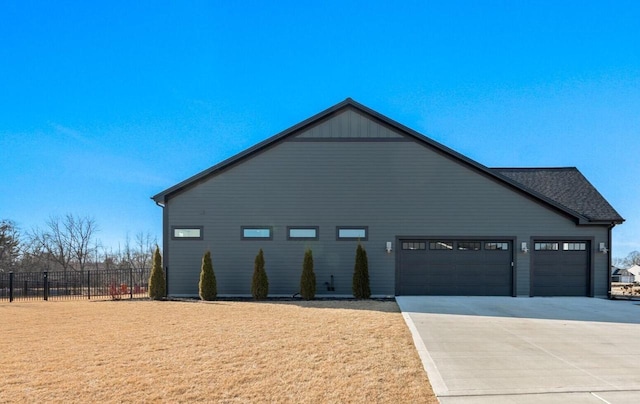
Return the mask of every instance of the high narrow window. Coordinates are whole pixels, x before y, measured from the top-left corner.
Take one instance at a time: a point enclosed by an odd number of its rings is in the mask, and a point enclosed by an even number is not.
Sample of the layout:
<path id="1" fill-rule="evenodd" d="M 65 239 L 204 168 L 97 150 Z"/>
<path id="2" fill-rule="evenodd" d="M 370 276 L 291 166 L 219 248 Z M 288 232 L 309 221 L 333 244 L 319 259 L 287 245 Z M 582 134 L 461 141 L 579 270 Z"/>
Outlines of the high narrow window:
<path id="1" fill-rule="evenodd" d="M 292 227 L 287 227 L 288 237 L 289 240 L 317 240 L 319 236 L 319 231 L 318 227 L 313 226 L 305 227 Z"/>
<path id="2" fill-rule="evenodd" d="M 172 231 L 171 235 L 172 239 L 202 239 L 202 226 L 188 226 L 190 227 L 184 226 L 186 227 L 172 227 Z"/>
<path id="3" fill-rule="evenodd" d="M 359 240 L 366 241 L 368 238 L 368 227 L 337 227 L 336 230 L 338 240 Z"/>
<path id="4" fill-rule="evenodd" d="M 272 227 L 248 226 L 243 226 L 241 229 L 241 238 L 244 240 L 251 240 L 260 239 L 264 240 L 266 239 L 271 240 L 273 235 Z"/>

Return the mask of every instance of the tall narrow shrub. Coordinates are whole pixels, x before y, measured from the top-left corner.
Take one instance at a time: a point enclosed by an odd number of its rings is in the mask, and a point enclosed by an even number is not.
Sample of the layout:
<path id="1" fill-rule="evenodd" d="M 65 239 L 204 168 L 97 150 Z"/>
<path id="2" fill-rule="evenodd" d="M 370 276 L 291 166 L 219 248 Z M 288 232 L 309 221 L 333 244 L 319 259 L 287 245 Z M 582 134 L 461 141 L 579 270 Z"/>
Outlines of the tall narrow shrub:
<path id="1" fill-rule="evenodd" d="M 252 281 L 252 290 L 251 288 L 252 295 L 255 300 L 263 300 L 267 298 L 268 294 L 268 287 L 269 287 L 267 275 L 265 269 L 265 264 L 263 252 L 261 248 L 254 261 L 254 269 Z"/>
<path id="2" fill-rule="evenodd" d="M 215 300 L 217 296 L 217 284 L 212 264 L 211 255 L 210 251 L 205 251 L 207 252 L 203 255 L 202 262 L 199 284 L 199 295 L 202 300 L 208 301 Z"/>
<path id="3" fill-rule="evenodd" d="M 366 299 L 370 298 L 371 294 L 369 282 L 367 251 L 358 243 L 356 254 L 353 278 L 352 290 L 355 298 L 360 299 Z"/>
<path id="4" fill-rule="evenodd" d="M 163 299 L 166 295 L 166 284 L 164 271 L 162 265 L 162 259 L 159 248 L 157 245 L 153 255 L 153 263 L 149 281 L 148 294 L 151 299 L 155 300 L 159 300 Z"/>
<path id="5" fill-rule="evenodd" d="M 311 300 L 314 299 L 316 291 L 316 277 L 314 271 L 314 265 L 312 253 L 311 249 L 307 249 L 304 256 L 302 273 L 300 283 L 300 293 L 302 297 L 307 300 Z"/>

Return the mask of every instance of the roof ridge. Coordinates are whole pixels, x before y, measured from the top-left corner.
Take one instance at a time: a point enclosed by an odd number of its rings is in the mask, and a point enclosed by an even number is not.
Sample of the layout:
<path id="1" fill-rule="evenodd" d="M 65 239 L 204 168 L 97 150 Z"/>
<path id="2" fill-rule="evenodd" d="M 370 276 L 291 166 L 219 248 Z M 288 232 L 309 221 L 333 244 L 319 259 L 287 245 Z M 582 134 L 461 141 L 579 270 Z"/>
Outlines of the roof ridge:
<path id="1" fill-rule="evenodd" d="M 345 109 L 353 108 L 367 115 L 373 120 L 383 124 L 402 134 L 413 138 L 423 145 L 429 147 L 470 168 L 481 174 L 494 178 L 517 191 L 525 193 L 574 218 L 581 222 L 590 222 L 589 216 L 554 198 L 537 188 L 511 177 L 508 173 L 524 172 L 539 173 L 547 171 L 570 171 L 579 173 L 584 180 L 584 177 L 576 167 L 528 168 L 497 169 L 488 167 L 452 149 L 447 146 L 408 127 L 348 97 L 343 101 L 324 110 L 252 146 L 245 150 L 222 161 L 151 197 L 159 205 L 163 206 L 170 196 L 196 184 L 200 181 L 255 155 L 290 136 Z"/>

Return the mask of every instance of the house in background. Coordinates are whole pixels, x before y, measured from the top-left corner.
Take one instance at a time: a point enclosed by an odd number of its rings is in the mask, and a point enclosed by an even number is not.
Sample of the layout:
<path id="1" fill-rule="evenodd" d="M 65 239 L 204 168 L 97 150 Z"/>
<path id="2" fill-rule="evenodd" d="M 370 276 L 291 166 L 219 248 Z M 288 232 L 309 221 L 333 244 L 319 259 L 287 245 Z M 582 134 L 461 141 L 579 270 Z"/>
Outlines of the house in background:
<path id="1" fill-rule="evenodd" d="M 633 278 L 634 279 L 629 282 L 640 281 L 640 266 L 638 265 L 634 265 L 631 267 L 626 269 L 626 270 Z"/>
<path id="2" fill-rule="evenodd" d="M 310 247 L 313 251 L 318 295 L 350 295 L 356 247 L 359 242 L 367 249 L 372 294 L 380 296 L 409 295 L 597 296 L 606 296 L 610 290 L 610 266 L 611 230 L 624 220 L 576 168 L 489 168 L 350 99 L 346 100 L 152 197 L 163 210 L 163 248 L 169 296 L 197 296 L 201 257 L 207 249 L 211 251 L 220 295 L 250 295 L 254 256 L 263 248 L 272 296 L 298 293 L 304 250 Z"/>
<path id="3" fill-rule="evenodd" d="M 629 270 L 621 268 L 613 267 L 612 268 L 612 282 L 619 283 L 632 283 L 635 281 L 635 277 L 633 273 L 629 272 Z"/>

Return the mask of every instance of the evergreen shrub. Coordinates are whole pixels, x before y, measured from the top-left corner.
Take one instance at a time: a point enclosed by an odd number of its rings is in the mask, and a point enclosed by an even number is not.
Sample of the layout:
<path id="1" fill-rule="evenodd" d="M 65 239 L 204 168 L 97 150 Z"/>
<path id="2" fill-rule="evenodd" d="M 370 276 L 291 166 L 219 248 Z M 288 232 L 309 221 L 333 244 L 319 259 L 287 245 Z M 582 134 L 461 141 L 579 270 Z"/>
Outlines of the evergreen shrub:
<path id="1" fill-rule="evenodd" d="M 306 249 L 303 262 L 303 268 L 300 283 L 300 293 L 302 297 L 306 300 L 310 300 L 314 299 L 316 291 L 316 277 L 314 271 L 314 265 L 312 253 L 311 249 Z"/>
<path id="2" fill-rule="evenodd" d="M 254 269 L 252 281 L 252 286 L 251 291 L 252 295 L 255 300 L 263 300 L 267 298 L 268 294 L 268 290 L 269 286 L 268 279 L 265 268 L 265 263 L 263 251 L 261 248 L 254 261 Z"/>
<path id="3" fill-rule="evenodd" d="M 151 272 L 149 280 L 148 293 L 149 297 L 154 300 L 159 300 L 163 299 L 166 295 L 166 284 L 164 271 L 162 265 L 162 259 L 159 248 L 157 245 L 153 255 L 153 263 Z"/>
<path id="4" fill-rule="evenodd" d="M 368 299 L 371 295 L 368 270 L 368 258 L 365 250 L 359 242 L 355 253 L 356 254 L 353 278 L 352 289 L 354 297 L 358 299 Z"/>
<path id="5" fill-rule="evenodd" d="M 208 301 L 215 300 L 217 296 L 217 284 L 213 268 L 210 250 L 206 252 L 203 256 L 202 261 L 199 284 L 199 295 L 202 300 Z"/>

